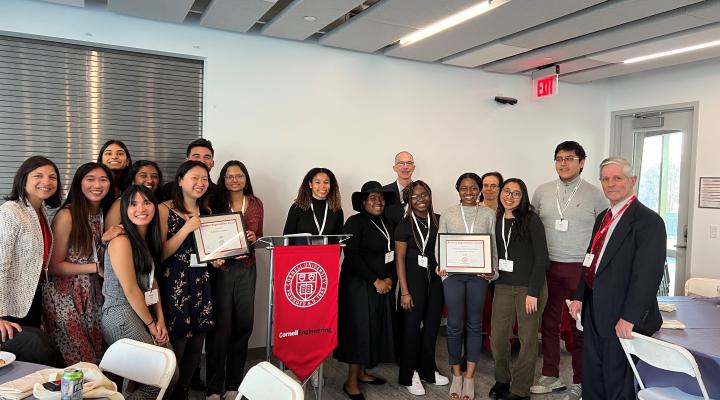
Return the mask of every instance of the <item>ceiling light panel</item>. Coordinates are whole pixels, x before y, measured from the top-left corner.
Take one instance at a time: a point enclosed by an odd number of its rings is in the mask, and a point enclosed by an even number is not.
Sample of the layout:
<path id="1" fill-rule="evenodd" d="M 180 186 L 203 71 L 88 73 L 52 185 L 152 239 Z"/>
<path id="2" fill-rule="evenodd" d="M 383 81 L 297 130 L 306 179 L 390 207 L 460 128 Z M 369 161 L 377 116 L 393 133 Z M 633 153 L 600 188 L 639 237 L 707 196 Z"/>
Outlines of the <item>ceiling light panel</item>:
<path id="1" fill-rule="evenodd" d="M 246 32 L 274 5 L 275 1 L 255 0 L 212 0 L 203 14 L 200 21 L 201 25 L 206 27 L 239 32 Z"/>
<path id="2" fill-rule="evenodd" d="M 500 43 L 500 40 L 492 43 L 448 58 L 443 61 L 444 64 L 472 68 L 492 62 L 501 59 L 519 54 L 531 50 L 525 48 L 510 46 Z"/>
<path id="3" fill-rule="evenodd" d="M 184 21 L 193 4 L 194 0 L 154 0 L 150 1 L 146 0 L 108 0 L 107 9 L 113 12 L 126 15 L 168 22 L 180 23 Z"/>
<path id="4" fill-rule="evenodd" d="M 337 19 L 363 3 L 363 0 L 295 0 L 284 9 L 268 23 L 265 25 L 261 31 L 263 35 L 298 40 L 303 40 L 311 36 Z M 311 16 L 316 19 L 313 21 L 309 21 L 304 17 Z"/>

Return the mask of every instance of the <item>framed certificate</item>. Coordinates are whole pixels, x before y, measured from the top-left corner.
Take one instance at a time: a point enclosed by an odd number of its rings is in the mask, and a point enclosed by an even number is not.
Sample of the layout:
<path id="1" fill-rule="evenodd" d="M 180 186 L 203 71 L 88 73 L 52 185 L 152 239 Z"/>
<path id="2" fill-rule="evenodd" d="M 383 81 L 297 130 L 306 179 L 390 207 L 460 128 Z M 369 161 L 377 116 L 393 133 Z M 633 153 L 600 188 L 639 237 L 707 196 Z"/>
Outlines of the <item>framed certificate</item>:
<path id="1" fill-rule="evenodd" d="M 216 259 L 227 258 L 247 254 L 250 252 L 250 248 L 245 231 L 246 231 L 241 213 L 235 213 L 219 214 L 200 217 L 201 224 L 199 229 L 194 231 L 194 238 L 198 254 L 198 258 L 200 262 L 204 262 Z"/>
<path id="2" fill-rule="evenodd" d="M 491 238 L 490 234 L 462 234 L 440 233 L 438 237 L 438 245 L 439 249 L 438 260 L 440 268 L 446 270 L 450 273 L 492 274 Z"/>

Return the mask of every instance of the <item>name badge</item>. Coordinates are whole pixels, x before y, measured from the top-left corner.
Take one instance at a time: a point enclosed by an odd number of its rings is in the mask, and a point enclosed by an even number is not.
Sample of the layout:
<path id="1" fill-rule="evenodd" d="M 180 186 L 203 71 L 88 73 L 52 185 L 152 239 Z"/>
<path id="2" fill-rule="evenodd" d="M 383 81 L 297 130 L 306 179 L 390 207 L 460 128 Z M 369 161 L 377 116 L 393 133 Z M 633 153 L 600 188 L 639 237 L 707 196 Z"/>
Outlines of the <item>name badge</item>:
<path id="1" fill-rule="evenodd" d="M 506 259 L 500 259 L 499 262 L 499 269 L 502 271 L 509 272 L 513 272 L 513 266 L 514 262 L 512 260 Z"/>
<path id="2" fill-rule="evenodd" d="M 569 223 L 569 221 L 564 219 L 560 219 L 562 220 L 555 220 L 555 230 L 559 231 L 564 232 L 568 231 Z"/>
<path id="3" fill-rule="evenodd" d="M 195 253 L 191 253 L 190 258 L 190 267 L 207 267 L 207 263 L 199 263 L 198 260 L 197 256 Z"/>
<path id="4" fill-rule="evenodd" d="M 422 255 L 418 255 L 418 265 L 421 267 L 428 268 L 428 257 Z"/>
<path id="5" fill-rule="evenodd" d="M 156 304 L 159 300 L 158 291 L 157 289 L 154 289 L 144 292 L 146 305 L 149 306 Z"/>
<path id="6" fill-rule="evenodd" d="M 385 264 L 390 263 L 394 261 L 394 251 L 390 251 L 386 253 L 385 254 Z"/>
<path id="7" fill-rule="evenodd" d="M 585 267 L 590 267 L 593 261 L 594 257 L 595 256 L 591 253 L 587 253 L 582 264 Z"/>

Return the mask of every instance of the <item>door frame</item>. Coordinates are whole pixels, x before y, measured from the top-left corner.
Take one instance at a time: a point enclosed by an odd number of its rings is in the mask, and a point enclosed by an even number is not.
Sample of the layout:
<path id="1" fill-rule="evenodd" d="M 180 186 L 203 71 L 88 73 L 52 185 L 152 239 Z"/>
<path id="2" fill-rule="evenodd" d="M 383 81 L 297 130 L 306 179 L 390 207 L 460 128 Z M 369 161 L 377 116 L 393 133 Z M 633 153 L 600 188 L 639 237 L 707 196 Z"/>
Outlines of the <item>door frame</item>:
<path id="1" fill-rule="evenodd" d="M 610 155 L 615 155 L 620 153 L 620 147 L 622 130 L 621 125 L 622 118 L 632 116 L 639 113 L 668 112 L 690 110 L 692 113 L 692 129 L 689 136 L 691 142 L 689 147 L 691 152 L 687 158 L 689 171 L 689 177 L 687 197 L 688 211 L 687 222 L 688 226 L 686 248 L 685 266 L 684 277 L 676 277 L 676 296 L 683 292 L 684 283 L 692 274 L 692 244 L 694 213 L 697 202 L 695 198 L 698 183 L 696 177 L 697 140 L 698 134 L 699 110 L 699 101 L 689 102 L 639 108 L 620 110 L 611 112 L 611 124 L 610 141 L 609 145 Z"/>

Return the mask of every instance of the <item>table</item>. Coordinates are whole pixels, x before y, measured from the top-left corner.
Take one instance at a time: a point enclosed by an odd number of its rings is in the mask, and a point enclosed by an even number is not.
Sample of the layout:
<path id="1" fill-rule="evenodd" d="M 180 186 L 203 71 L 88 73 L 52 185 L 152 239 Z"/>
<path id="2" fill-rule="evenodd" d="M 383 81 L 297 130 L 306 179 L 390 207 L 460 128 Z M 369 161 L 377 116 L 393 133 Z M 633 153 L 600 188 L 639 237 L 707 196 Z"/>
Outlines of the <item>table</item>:
<path id="1" fill-rule="evenodd" d="M 0 368 L 0 385 L 14 380 L 43 369 L 50 368 L 50 367 L 44 365 L 27 362 L 19 361 L 14 361 L 13 363 L 2 368 Z"/>
<path id="2" fill-rule="evenodd" d="M 685 324 L 686 329 L 682 330 L 662 329 L 652 337 L 684 347 L 692 353 L 699 367 L 703 381 L 710 397 L 716 399 L 720 399 L 720 298 L 694 298 L 678 296 L 671 297 L 658 297 L 658 302 L 675 304 L 677 310 L 669 313 L 661 312 L 664 320 L 677 320 Z M 660 370 L 639 361 L 638 371 L 646 386 L 668 387 L 675 386 L 688 393 L 700 396 L 701 392 L 694 378 L 684 374 Z"/>

